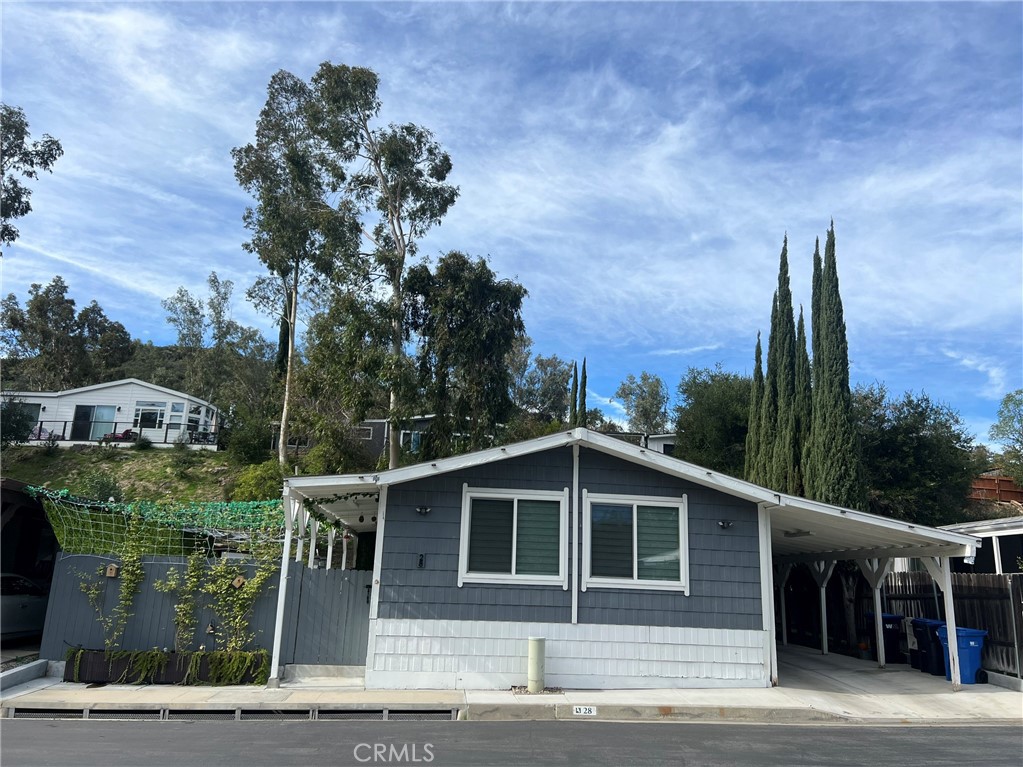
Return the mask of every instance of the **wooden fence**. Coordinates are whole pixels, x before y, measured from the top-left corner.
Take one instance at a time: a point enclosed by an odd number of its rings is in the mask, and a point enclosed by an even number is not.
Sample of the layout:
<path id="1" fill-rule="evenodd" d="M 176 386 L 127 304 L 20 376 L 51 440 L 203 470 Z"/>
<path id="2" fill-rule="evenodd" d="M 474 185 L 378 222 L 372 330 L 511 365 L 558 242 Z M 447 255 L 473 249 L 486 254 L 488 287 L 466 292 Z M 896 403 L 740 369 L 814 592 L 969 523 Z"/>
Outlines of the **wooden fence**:
<path id="1" fill-rule="evenodd" d="M 1020 662 L 1023 638 L 1023 574 L 1006 575 L 963 573 L 952 573 L 953 595 L 957 626 L 988 631 L 983 648 L 982 664 L 985 669 L 1020 677 Z M 943 596 L 927 572 L 901 572 L 890 574 L 885 583 L 886 612 L 912 617 L 945 619 Z"/>
<path id="2" fill-rule="evenodd" d="M 1013 501 L 1023 503 L 1023 488 L 1019 487 L 1010 477 L 992 477 L 982 476 L 973 480 L 969 498 L 975 500 Z"/>

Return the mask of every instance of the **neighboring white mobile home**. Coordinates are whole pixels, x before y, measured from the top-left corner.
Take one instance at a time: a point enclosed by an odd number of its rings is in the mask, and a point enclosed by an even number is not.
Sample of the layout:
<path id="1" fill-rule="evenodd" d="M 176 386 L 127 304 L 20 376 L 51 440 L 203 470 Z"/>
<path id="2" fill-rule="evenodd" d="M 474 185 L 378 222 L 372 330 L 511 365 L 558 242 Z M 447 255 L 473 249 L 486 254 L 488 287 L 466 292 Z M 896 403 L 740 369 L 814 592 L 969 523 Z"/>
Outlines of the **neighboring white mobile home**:
<path id="1" fill-rule="evenodd" d="M 61 445 L 97 443 L 130 444 L 143 435 L 157 446 L 169 446 L 179 442 L 194 448 L 216 449 L 221 414 L 215 406 L 203 400 L 178 391 L 131 378 L 56 392 L 4 392 L 3 397 L 16 401 L 31 412 L 34 424 L 28 438 L 30 443 L 51 441 Z"/>

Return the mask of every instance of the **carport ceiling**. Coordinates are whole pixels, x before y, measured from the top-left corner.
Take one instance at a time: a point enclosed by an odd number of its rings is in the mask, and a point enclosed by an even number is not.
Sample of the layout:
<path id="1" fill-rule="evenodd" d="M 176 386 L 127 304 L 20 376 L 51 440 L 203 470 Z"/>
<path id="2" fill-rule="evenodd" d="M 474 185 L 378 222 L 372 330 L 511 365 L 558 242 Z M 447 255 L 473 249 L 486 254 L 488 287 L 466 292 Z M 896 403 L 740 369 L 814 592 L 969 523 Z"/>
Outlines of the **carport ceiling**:
<path id="1" fill-rule="evenodd" d="M 931 557 L 972 555 L 979 542 L 975 537 L 910 524 L 849 510 L 839 510 L 834 507 L 808 508 L 804 506 L 781 505 L 770 508 L 773 553 L 776 561 L 823 561 L 885 557 Z"/>

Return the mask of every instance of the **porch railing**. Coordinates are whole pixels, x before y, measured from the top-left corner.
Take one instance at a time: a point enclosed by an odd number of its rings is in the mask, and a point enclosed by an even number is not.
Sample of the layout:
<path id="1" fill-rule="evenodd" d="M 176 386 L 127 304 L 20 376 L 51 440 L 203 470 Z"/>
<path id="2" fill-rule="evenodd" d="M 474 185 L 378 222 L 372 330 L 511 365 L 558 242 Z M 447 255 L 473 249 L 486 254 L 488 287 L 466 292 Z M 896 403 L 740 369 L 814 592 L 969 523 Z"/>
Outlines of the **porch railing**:
<path id="1" fill-rule="evenodd" d="M 81 420 L 41 420 L 34 423 L 27 437 L 28 443 L 65 442 L 111 444 L 135 443 L 141 435 L 154 443 L 163 444 L 183 443 L 187 445 L 217 445 L 218 435 L 216 431 L 189 430 L 182 424 L 165 424 L 159 427 L 141 427 L 133 425 L 133 421 Z"/>

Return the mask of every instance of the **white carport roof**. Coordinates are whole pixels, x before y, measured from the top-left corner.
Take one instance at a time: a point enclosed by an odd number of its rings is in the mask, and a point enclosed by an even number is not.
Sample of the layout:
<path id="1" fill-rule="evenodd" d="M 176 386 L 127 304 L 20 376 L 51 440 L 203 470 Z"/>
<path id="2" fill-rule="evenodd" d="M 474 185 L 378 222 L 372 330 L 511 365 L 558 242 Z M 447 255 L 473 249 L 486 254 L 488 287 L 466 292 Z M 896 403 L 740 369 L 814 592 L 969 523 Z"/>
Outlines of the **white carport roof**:
<path id="1" fill-rule="evenodd" d="M 312 502 L 325 516 L 340 520 L 357 531 L 375 528 L 378 494 L 381 488 L 511 458 L 577 444 L 762 505 L 771 518 L 773 554 L 776 562 L 823 561 L 893 557 L 937 557 L 973 555 L 980 541 L 975 537 L 958 532 L 927 527 L 786 495 L 585 429 L 580 428 L 523 442 L 382 472 L 376 474 L 290 477 L 285 480 L 285 495 Z"/>

